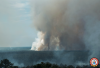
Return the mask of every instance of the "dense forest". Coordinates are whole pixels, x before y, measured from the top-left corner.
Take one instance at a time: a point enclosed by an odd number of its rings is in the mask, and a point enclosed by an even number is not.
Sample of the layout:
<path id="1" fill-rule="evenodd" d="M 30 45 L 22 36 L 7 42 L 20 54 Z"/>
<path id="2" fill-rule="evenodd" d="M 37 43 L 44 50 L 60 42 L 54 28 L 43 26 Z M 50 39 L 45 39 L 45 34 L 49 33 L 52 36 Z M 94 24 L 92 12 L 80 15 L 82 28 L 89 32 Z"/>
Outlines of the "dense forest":
<path id="1" fill-rule="evenodd" d="M 59 64 L 61 65 L 54 64 L 50 64 L 52 63 L 46 62 L 47 63 L 42 62 L 39 64 L 29 66 L 23 67 L 14 66 L 13 62 L 12 64 L 8 59 L 4 59 L 0 61 L 0 68 L 93 68 L 95 67 L 92 67 L 87 65 L 81 66 L 77 66 L 75 67 L 71 65 L 66 66 L 68 65 Z M 95 68 L 100 68 L 100 64 L 96 67 Z"/>

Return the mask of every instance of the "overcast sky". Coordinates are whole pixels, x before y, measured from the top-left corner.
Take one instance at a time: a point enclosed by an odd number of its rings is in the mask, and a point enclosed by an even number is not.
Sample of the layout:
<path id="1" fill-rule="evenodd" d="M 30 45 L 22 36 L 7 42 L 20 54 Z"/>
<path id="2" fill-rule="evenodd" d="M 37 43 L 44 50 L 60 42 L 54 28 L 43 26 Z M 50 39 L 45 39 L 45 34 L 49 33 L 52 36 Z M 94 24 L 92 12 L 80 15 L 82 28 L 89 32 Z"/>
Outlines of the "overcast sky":
<path id="1" fill-rule="evenodd" d="M 32 46 L 32 42 L 34 41 L 37 36 L 36 34 L 37 34 L 36 30 L 32 27 L 31 28 L 32 24 L 32 17 L 31 10 L 29 2 L 29 0 L 0 0 L 0 47 L 23 47 L 30 46 L 28 47 Z"/>

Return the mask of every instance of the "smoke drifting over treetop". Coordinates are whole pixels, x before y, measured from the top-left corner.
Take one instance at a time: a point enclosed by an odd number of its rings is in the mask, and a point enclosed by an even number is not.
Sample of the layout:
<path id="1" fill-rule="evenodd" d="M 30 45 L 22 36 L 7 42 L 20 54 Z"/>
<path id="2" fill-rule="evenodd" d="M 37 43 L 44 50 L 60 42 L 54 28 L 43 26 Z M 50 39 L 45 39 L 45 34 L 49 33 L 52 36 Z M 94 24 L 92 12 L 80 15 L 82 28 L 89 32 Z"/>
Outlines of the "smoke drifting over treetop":
<path id="1" fill-rule="evenodd" d="M 98 30 L 100 25 L 99 23 L 100 23 L 99 19 L 100 15 L 99 16 L 100 8 L 99 10 L 100 5 L 100 1 L 98 0 L 80 0 L 34 0 L 32 3 L 31 1 L 32 5 L 33 21 L 34 25 L 39 32 L 38 34 L 39 36 L 33 44 L 31 49 L 34 50 L 86 50 L 90 48 L 90 49 L 94 49 L 94 45 L 95 45 L 95 49 L 99 47 L 99 41 L 100 43 L 98 36 L 99 38 L 100 32 L 96 30 Z M 93 41 L 94 38 L 97 41 Z M 91 29 L 92 27 L 92 31 Z M 96 32 L 93 32 L 94 31 Z"/>

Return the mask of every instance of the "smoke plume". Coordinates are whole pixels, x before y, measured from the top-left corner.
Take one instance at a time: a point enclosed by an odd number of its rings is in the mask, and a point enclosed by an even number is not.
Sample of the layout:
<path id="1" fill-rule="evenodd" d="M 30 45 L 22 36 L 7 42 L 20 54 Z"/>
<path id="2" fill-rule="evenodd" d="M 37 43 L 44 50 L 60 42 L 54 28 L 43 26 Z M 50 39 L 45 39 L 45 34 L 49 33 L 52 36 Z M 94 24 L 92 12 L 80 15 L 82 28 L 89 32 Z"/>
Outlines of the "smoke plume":
<path id="1" fill-rule="evenodd" d="M 99 48 L 100 48 L 100 44 L 99 46 L 100 40 L 99 38 L 100 32 L 99 28 L 100 24 L 100 13 L 99 15 L 100 9 L 99 10 L 100 5 L 100 1 L 98 0 L 33 0 L 33 2 L 31 2 L 33 17 L 33 23 L 34 27 L 38 30 L 38 37 L 35 42 L 33 42 L 31 50 L 43 51 L 44 50 L 91 50 L 91 49 L 93 50 Z"/>

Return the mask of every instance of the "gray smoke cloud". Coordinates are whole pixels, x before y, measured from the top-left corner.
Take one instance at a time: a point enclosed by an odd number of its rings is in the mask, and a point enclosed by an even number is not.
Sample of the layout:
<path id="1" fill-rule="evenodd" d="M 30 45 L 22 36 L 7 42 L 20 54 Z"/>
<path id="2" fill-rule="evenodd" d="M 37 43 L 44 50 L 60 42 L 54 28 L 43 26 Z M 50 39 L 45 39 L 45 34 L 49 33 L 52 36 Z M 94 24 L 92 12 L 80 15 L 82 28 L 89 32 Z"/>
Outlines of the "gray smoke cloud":
<path id="1" fill-rule="evenodd" d="M 38 37 L 35 42 L 33 42 L 31 50 L 43 51 L 44 50 L 92 50 L 99 49 L 100 47 L 99 42 L 100 44 L 99 34 L 100 36 L 100 29 L 99 31 L 100 22 L 99 17 L 100 17 L 99 13 L 100 11 L 99 6 L 100 8 L 100 1 L 98 0 L 33 0 L 33 2 L 31 2 L 33 17 L 33 22 L 34 26 L 38 31 Z"/>

